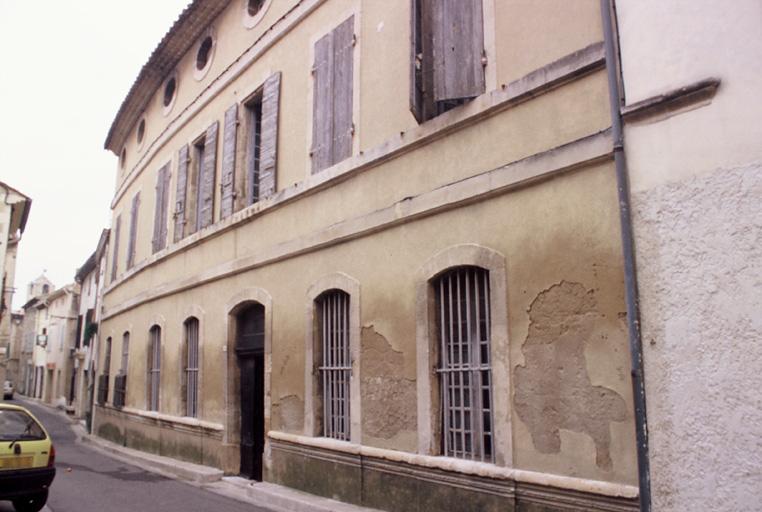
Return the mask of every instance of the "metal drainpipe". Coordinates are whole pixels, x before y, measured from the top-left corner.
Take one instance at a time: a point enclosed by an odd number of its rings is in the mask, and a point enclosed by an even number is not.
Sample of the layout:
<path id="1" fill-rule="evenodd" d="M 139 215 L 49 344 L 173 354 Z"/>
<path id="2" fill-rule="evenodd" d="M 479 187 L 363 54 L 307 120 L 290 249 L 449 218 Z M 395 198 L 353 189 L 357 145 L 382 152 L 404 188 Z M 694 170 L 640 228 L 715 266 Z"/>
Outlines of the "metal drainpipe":
<path id="1" fill-rule="evenodd" d="M 600 0 L 605 45 L 606 65 L 608 80 L 613 142 L 613 150 L 618 193 L 622 248 L 623 252 L 625 280 L 625 295 L 631 365 L 637 447 L 640 511 L 651 512 L 651 496 L 647 422 L 640 321 L 639 298 L 636 274 L 635 252 L 632 228 L 629 182 L 625 156 L 624 140 L 620 108 L 622 95 L 618 73 L 618 56 L 614 31 L 615 17 L 615 0 Z"/>

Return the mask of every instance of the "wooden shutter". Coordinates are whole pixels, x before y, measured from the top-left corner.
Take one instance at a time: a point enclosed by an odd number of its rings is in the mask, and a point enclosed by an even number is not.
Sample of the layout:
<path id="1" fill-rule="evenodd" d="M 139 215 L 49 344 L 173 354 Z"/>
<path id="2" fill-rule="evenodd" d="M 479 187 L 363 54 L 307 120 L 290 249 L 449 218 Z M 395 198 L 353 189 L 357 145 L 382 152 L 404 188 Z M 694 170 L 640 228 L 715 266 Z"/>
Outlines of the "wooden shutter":
<path id="1" fill-rule="evenodd" d="M 154 225 L 152 244 L 152 252 L 154 253 L 160 250 L 164 247 L 166 240 L 164 236 L 166 232 L 166 194 L 167 182 L 166 177 L 168 174 L 168 165 L 164 165 L 157 173 L 157 181 L 155 189 L 155 198 Z"/>
<path id="2" fill-rule="evenodd" d="M 189 155 L 189 147 L 186 143 L 178 152 L 178 171 L 175 201 L 174 224 L 174 242 L 177 242 L 184 237 L 184 228 L 186 221 L 186 201 Z"/>
<path id="3" fill-rule="evenodd" d="M 353 125 L 352 118 L 353 94 L 353 59 L 354 33 L 353 26 L 354 19 L 352 15 L 333 31 L 334 38 L 333 45 L 334 59 L 333 98 L 333 137 L 331 165 L 339 162 L 351 156 L 352 152 Z"/>
<path id="4" fill-rule="evenodd" d="M 117 275 L 118 259 L 119 245 L 120 233 L 121 219 L 121 215 L 118 215 L 115 221 L 115 225 L 113 233 L 113 250 L 112 255 L 111 278 L 111 282 L 115 282 Z"/>
<path id="5" fill-rule="evenodd" d="M 162 215 L 160 236 L 161 238 L 161 248 L 167 247 L 166 246 L 168 235 L 168 222 L 170 179 L 171 181 L 171 170 L 169 163 L 165 165 L 164 176 L 163 175 L 164 180 L 162 200 Z"/>
<path id="6" fill-rule="evenodd" d="M 238 119 L 238 104 L 233 104 L 225 113 L 224 122 L 224 126 L 221 187 L 221 194 L 220 217 L 225 218 L 233 213 L 233 208 L 235 196 L 234 189 L 237 133 Z"/>
<path id="7" fill-rule="evenodd" d="M 275 193 L 276 187 L 277 155 L 279 104 L 281 73 L 277 72 L 269 77 L 264 84 L 262 96 L 262 110 L 260 152 L 259 187 L 259 198 L 263 199 Z"/>
<path id="8" fill-rule="evenodd" d="M 441 101 L 475 97 L 483 93 L 485 89 L 484 72 L 481 59 L 484 50 L 483 35 L 482 0 L 424 0 L 431 8 L 431 24 L 433 44 L 434 82 L 434 101 Z"/>
<path id="9" fill-rule="evenodd" d="M 213 220 L 214 206 L 214 189 L 216 169 L 216 143 L 219 123 L 216 121 L 209 126 L 206 132 L 204 144 L 204 160 L 200 163 L 202 172 L 199 178 L 199 187 L 198 221 L 197 231 L 212 224 Z"/>
<path id="10" fill-rule="evenodd" d="M 331 157 L 333 97 L 333 34 L 329 33 L 315 43 L 315 58 L 313 70 L 314 77 L 313 100 L 313 106 L 312 149 L 311 153 L 313 174 L 329 166 Z"/>
<path id="11" fill-rule="evenodd" d="M 131 207 L 130 222 L 126 268 L 128 269 L 132 267 L 134 263 L 136 248 L 137 226 L 139 208 L 140 198 L 140 192 L 137 192 L 133 198 Z"/>

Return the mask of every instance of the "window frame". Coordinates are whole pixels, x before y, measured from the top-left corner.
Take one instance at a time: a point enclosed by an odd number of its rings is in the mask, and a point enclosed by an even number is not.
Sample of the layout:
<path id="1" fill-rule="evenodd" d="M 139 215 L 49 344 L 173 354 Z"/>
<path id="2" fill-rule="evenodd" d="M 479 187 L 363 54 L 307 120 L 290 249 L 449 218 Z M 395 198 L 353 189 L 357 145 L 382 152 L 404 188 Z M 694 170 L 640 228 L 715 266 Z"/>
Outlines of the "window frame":
<path id="1" fill-rule="evenodd" d="M 362 439 L 362 417 L 360 359 L 360 316 L 361 290 L 359 281 L 340 271 L 318 279 L 307 291 L 305 351 L 305 406 L 304 435 L 312 437 L 324 437 L 322 418 L 323 403 L 320 394 L 320 378 L 321 352 L 315 348 L 321 341 L 319 329 L 317 299 L 330 290 L 339 290 L 349 295 L 349 351 L 351 367 L 349 381 L 349 435 L 347 441 L 358 445 Z"/>
<path id="2" fill-rule="evenodd" d="M 351 296 L 339 288 L 324 291 L 315 301 L 316 313 L 318 325 L 318 341 L 315 345 L 315 358 L 320 361 L 318 368 L 319 396 L 322 403 L 321 425 L 322 437 L 348 441 L 351 434 L 351 391 L 350 386 L 352 370 L 350 344 L 349 320 Z"/>
<path id="3" fill-rule="evenodd" d="M 488 271 L 490 314 L 489 322 L 490 340 L 489 356 L 492 385 L 492 441 L 494 456 L 489 463 L 501 466 L 512 465 L 512 425 L 510 403 L 512 385 L 510 371 L 510 349 L 508 333 L 507 302 L 507 286 L 505 256 L 495 250 L 476 244 L 461 244 L 446 248 L 435 254 L 420 267 L 416 276 L 416 324 L 418 452 L 425 455 L 444 456 L 442 448 L 442 422 L 437 358 L 440 350 L 437 332 L 436 296 L 433 284 L 438 277 L 457 267 L 478 267 Z"/>
<path id="4" fill-rule="evenodd" d="M 440 439 L 442 455 L 458 458 L 486 462 L 494 460 L 494 443 L 492 426 L 494 422 L 490 356 L 491 351 L 489 322 L 490 314 L 489 291 L 489 271 L 480 267 L 469 265 L 451 267 L 430 280 L 434 289 L 438 347 L 436 371 L 439 383 L 439 408 L 441 412 Z"/>
<path id="5" fill-rule="evenodd" d="M 201 324 L 200 320 L 195 316 L 189 316 L 183 323 L 183 356 L 181 361 L 182 367 L 182 371 L 184 416 L 195 418 L 199 416 L 199 403 L 200 361 L 200 346 Z M 195 324 L 195 337 L 192 337 L 193 332 L 190 327 Z"/>
<path id="6" fill-rule="evenodd" d="M 146 402 L 146 411 L 159 412 L 160 408 L 162 343 L 161 340 L 162 329 L 160 325 L 154 324 L 149 330 L 149 340 L 147 354 Z"/>

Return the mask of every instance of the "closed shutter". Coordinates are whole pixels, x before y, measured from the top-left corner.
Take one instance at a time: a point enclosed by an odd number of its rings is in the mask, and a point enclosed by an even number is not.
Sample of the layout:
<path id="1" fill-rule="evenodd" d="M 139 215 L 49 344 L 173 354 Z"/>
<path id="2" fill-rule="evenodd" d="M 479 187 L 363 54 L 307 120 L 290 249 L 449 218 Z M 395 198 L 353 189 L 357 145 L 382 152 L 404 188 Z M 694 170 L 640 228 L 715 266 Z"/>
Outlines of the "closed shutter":
<path id="1" fill-rule="evenodd" d="M 174 242 L 177 242 L 184 237 L 184 228 L 186 221 L 186 201 L 189 155 L 189 147 L 186 143 L 178 152 L 178 171 L 175 201 L 174 224 Z"/>
<path id="2" fill-rule="evenodd" d="M 334 90 L 333 119 L 333 143 L 331 165 L 339 162 L 351 156 L 352 152 L 353 125 L 352 118 L 353 94 L 353 60 L 354 32 L 353 27 L 354 17 L 351 16 L 333 31 L 334 73 L 333 86 Z"/>
<path id="3" fill-rule="evenodd" d="M 238 105 L 234 104 L 225 112 L 224 125 L 224 131 L 222 165 L 220 218 L 226 218 L 232 214 L 235 196 L 234 190 L 236 151 L 238 116 Z"/>
<path id="4" fill-rule="evenodd" d="M 111 265 L 111 282 L 115 282 L 117 275 L 119 246 L 120 235 L 121 215 L 116 216 L 113 238 L 112 267 Z"/>
<path id="5" fill-rule="evenodd" d="M 313 106 L 312 149 L 311 153 L 313 174 L 331 165 L 331 149 L 333 117 L 333 34 L 329 33 L 315 43 L 315 58 L 313 70 L 314 77 Z"/>
<path id="6" fill-rule="evenodd" d="M 434 101 L 443 101 L 477 97 L 485 91 L 484 71 L 481 60 L 484 51 L 483 36 L 482 0 L 424 0 L 431 6 L 431 23 L 433 43 L 434 78 Z"/>
<path id="7" fill-rule="evenodd" d="M 166 247 L 168 235 L 168 221 L 169 201 L 169 197 L 171 174 L 170 165 L 169 163 L 165 165 L 163 179 L 164 181 L 162 199 L 162 212 L 160 237 L 161 243 L 161 248 Z"/>
<path id="8" fill-rule="evenodd" d="M 411 31 L 410 80 L 410 109 L 417 121 L 421 123 L 435 116 L 436 109 L 433 93 L 433 67 L 430 0 L 411 0 Z"/>
<path id="9" fill-rule="evenodd" d="M 216 143 L 219 123 L 216 121 L 209 126 L 206 132 L 204 144 L 204 159 L 201 163 L 202 172 L 199 181 L 199 187 L 198 224 L 197 229 L 202 229 L 212 224 L 213 220 L 214 206 L 214 190 L 216 167 Z"/>
<path id="10" fill-rule="evenodd" d="M 136 248 L 137 226 L 139 208 L 140 198 L 140 192 L 137 192 L 133 198 L 131 207 L 130 222 L 130 227 L 128 243 L 127 260 L 126 267 L 127 269 L 131 268 L 134 264 Z"/>
<path id="11" fill-rule="evenodd" d="M 166 213 L 167 185 L 168 187 L 167 178 L 169 174 L 169 167 L 166 165 L 161 168 L 157 174 L 157 181 L 155 189 L 156 193 L 153 237 L 152 240 L 152 252 L 154 253 L 164 248 L 166 241 L 166 222 L 167 218 Z"/>
<path id="12" fill-rule="evenodd" d="M 277 154 L 279 107 L 281 73 L 277 72 L 269 77 L 264 83 L 262 99 L 262 109 L 259 184 L 259 199 L 265 198 L 275 193 L 276 189 Z"/>

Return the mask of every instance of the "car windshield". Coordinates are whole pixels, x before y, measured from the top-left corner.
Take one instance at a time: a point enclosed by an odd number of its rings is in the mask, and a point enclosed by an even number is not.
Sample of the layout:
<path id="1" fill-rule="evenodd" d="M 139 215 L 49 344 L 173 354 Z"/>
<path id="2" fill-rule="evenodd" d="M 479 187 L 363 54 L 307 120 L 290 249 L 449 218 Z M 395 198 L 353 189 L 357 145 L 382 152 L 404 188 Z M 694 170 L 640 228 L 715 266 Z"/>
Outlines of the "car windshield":
<path id="1" fill-rule="evenodd" d="M 42 428 L 37 421 L 24 411 L 16 410 L 0 410 L 0 441 L 27 440 L 44 440 L 46 436 Z"/>

